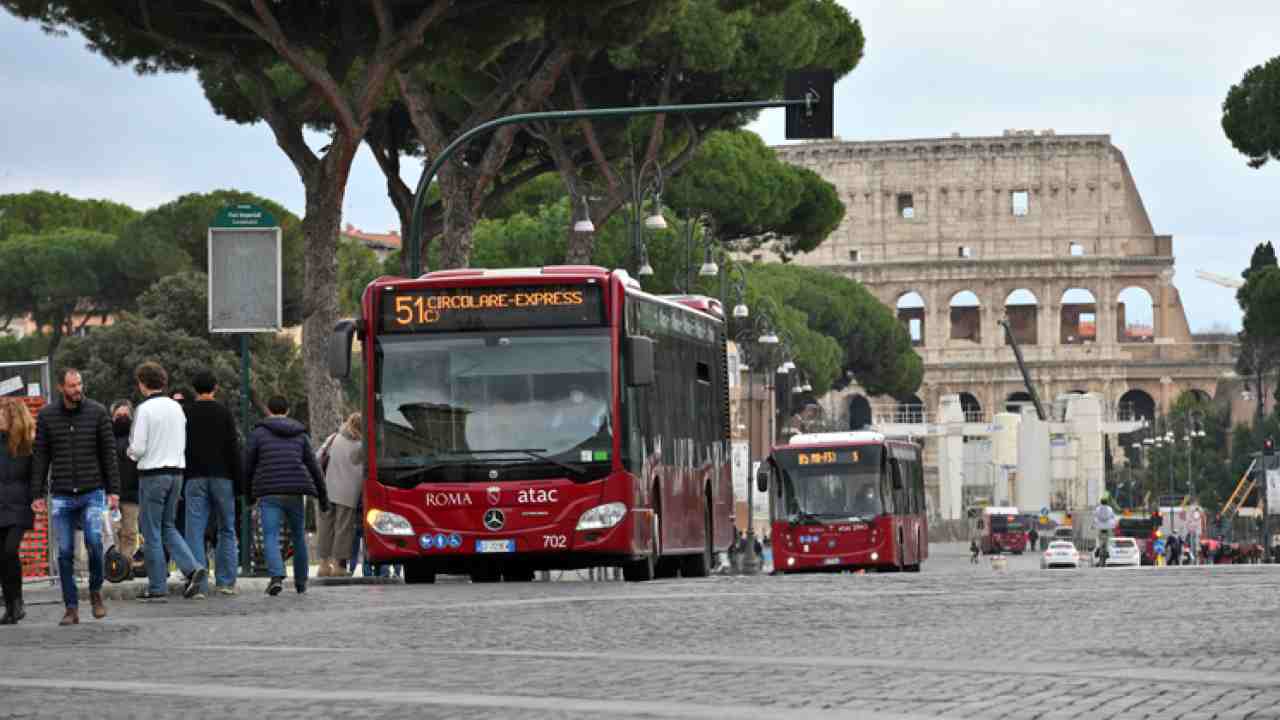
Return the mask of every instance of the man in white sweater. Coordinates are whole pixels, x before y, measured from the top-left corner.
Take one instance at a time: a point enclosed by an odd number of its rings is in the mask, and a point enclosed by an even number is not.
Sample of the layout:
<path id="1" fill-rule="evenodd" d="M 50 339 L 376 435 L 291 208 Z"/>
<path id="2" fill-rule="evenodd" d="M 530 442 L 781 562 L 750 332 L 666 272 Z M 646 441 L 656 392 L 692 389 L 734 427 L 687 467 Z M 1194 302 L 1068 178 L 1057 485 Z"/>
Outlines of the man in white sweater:
<path id="1" fill-rule="evenodd" d="M 165 549 L 185 576 L 184 597 L 191 598 L 198 594 L 207 576 L 207 571 L 194 555 L 175 525 L 178 499 L 181 495 L 185 463 L 186 417 L 180 405 L 163 394 L 168 380 L 166 371 L 157 363 L 149 361 L 137 366 L 135 376 L 144 399 L 136 408 L 128 453 L 136 462 L 139 476 L 140 524 L 144 542 L 144 555 L 149 587 L 137 597 L 143 602 L 165 602 L 167 595 L 168 570 Z"/>

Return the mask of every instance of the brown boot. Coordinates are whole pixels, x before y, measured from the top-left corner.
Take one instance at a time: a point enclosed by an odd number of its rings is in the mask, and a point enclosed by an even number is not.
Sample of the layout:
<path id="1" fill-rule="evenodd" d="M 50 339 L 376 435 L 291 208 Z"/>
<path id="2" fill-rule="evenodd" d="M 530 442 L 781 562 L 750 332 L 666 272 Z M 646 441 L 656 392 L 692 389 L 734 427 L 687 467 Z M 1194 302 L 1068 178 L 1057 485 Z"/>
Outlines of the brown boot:
<path id="1" fill-rule="evenodd" d="M 91 592 L 90 595 L 93 617 L 100 620 L 106 617 L 107 611 L 101 592 Z"/>
<path id="2" fill-rule="evenodd" d="M 330 577 L 334 575 L 333 560 L 326 558 L 322 558 L 317 573 L 317 577 Z"/>
<path id="3" fill-rule="evenodd" d="M 59 624 L 61 626 L 67 626 L 77 624 L 79 623 L 78 609 L 69 607 L 65 611 L 64 615 Z"/>

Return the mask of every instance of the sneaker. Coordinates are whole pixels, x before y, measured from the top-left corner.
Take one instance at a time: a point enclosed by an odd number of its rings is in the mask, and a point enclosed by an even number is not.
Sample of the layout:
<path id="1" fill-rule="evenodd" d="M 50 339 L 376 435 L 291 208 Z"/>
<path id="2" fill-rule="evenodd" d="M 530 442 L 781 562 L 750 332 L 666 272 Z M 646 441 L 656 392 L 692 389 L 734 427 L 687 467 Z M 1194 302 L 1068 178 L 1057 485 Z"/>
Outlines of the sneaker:
<path id="1" fill-rule="evenodd" d="M 305 583 L 295 584 L 295 589 L 298 594 L 305 594 L 307 590 L 307 587 Z"/>
<path id="2" fill-rule="evenodd" d="M 190 599 L 200 601 L 207 600 L 206 594 L 198 592 Z"/>
<path id="3" fill-rule="evenodd" d="M 238 587 L 234 586 L 216 586 L 215 592 L 220 595 L 227 596 L 235 596 L 239 594 Z"/>
<path id="4" fill-rule="evenodd" d="M 197 568 L 191 575 L 186 578 L 183 593 L 184 598 L 190 599 L 200 592 L 200 589 L 206 580 L 208 575 L 207 569 L 201 568 Z"/>
<path id="5" fill-rule="evenodd" d="M 163 603 L 167 602 L 167 597 L 165 594 L 153 593 L 149 590 L 145 590 L 136 597 L 137 600 L 141 602 L 154 603 Z"/>
<path id="6" fill-rule="evenodd" d="M 279 595 L 283 588 L 283 577 L 272 577 L 266 589 L 266 594 L 273 596 Z"/>

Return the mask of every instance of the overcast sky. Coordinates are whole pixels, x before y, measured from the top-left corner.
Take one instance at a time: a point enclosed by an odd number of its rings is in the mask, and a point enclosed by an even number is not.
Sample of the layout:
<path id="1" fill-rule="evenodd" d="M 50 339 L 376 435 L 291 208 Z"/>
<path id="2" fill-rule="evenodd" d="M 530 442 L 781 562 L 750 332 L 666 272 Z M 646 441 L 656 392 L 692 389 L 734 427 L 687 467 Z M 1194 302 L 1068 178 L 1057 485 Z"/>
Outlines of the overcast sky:
<path id="1" fill-rule="evenodd" d="M 1280 53 L 1280 2 L 1004 2 L 987 9 L 974 2 L 844 2 L 862 22 L 867 41 L 865 60 L 837 87 L 836 132 L 847 141 L 966 135 L 999 135 L 1005 128 L 1054 129 L 1059 133 L 1107 133 L 1124 153 L 1157 233 L 1174 235 L 1178 285 L 1194 330 L 1240 326 L 1234 292 L 1194 278 L 1196 268 L 1237 277 L 1257 242 L 1280 239 L 1280 163 L 1252 171 L 1226 140 L 1219 126 L 1221 99 L 1246 69 Z M 300 181 L 264 125 L 237 126 L 212 114 L 193 76 L 138 76 L 86 51 L 82 37 L 46 37 L 37 27 L 0 12 L 0 96 L 6 99 L 0 146 L 0 195 L 46 188 L 79 197 L 109 198 L 145 210 L 187 193 L 234 187 L 272 198 L 301 215 L 304 200 Z M 363 148 L 347 191 L 343 221 L 377 233 L 398 227 L 381 174 Z M 774 109 L 753 126 L 770 143 L 782 142 L 782 111 Z M 412 185 L 420 168 L 410 165 L 405 174 Z"/>

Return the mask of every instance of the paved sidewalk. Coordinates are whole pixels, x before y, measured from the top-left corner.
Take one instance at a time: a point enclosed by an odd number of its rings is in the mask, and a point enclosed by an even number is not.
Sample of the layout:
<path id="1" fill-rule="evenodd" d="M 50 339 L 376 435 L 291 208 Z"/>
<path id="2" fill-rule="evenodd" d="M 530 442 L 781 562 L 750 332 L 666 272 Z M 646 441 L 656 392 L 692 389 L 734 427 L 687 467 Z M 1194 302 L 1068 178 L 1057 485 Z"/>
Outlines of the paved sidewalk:
<path id="1" fill-rule="evenodd" d="M 52 584 L 46 579 L 24 583 L 24 600 L 28 605 L 61 604 L 61 590 L 56 578 Z M 319 568 L 315 566 L 308 580 L 308 587 L 333 586 L 402 584 L 402 579 L 393 577 L 318 577 L 313 573 Z M 105 600 L 132 601 L 148 586 L 145 578 L 134 578 L 120 583 L 105 582 L 102 591 Z M 241 577 L 236 581 L 240 593 L 264 593 L 269 581 L 269 577 Z M 185 583 L 177 573 L 170 575 L 168 589 L 171 596 L 180 597 Z M 78 578 L 77 585 L 81 602 L 88 602 L 89 591 L 87 578 Z M 285 579 L 285 590 L 293 591 L 292 575 Z M 210 591 L 214 584 L 210 576 Z"/>

